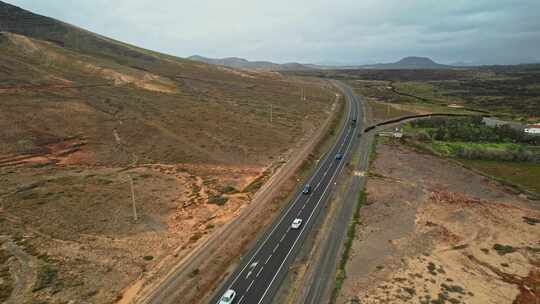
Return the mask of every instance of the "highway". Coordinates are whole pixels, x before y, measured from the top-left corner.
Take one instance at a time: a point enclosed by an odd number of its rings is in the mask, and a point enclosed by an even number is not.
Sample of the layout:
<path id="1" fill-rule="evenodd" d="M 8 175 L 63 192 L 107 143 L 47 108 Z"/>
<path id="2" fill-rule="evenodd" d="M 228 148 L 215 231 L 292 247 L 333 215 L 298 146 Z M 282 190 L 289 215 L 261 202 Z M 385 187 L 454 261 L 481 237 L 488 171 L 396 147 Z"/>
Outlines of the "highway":
<path id="1" fill-rule="evenodd" d="M 360 122 L 358 101 L 350 89 L 335 83 L 345 94 L 347 105 L 347 117 L 341 128 L 334 144 L 323 157 L 306 183 L 311 185 L 312 189 L 309 194 L 304 194 L 300 189 L 286 208 L 252 249 L 243 257 L 242 261 L 215 296 L 210 303 L 218 303 L 221 296 L 227 289 L 232 289 L 237 293 L 233 304 L 256 304 L 271 303 L 274 296 L 307 235 L 311 229 L 317 215 L 325 205 L 337 177 L 340 173 L 348 159 L 351 146 L 361 129 Z M 296 217 L 302 219 L 302 225 L 297 229 L 292 229 L 291 224 Z M 353 127 L 350 122 L 354 119 L 358 121 L 357 126 Z M 336 155 L 342 153 L 343 159 L 336 159 Z"/>

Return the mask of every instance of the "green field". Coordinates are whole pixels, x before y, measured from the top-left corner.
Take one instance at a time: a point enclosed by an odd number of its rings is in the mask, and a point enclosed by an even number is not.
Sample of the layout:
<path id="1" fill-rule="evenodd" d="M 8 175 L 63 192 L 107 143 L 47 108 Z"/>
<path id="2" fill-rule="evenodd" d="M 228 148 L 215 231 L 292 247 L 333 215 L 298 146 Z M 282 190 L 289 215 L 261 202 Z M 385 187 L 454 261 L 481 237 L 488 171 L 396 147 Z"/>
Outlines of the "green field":
<path id="1" fill-rule="evenodd" d="M 467 166 L 485 173 L 497 179 L 509 181 L 510 183 L 519 185 L 529 190 L 540 194 L 540 163 L 520 162 L 508 162 L 484 160 L 470 160 L 460 159 L 459 161 Z"/>
<path id="2" fill-rule="evenodd" d="M 496 152 L 502 152 L 509 151 L 511 152 L 520 150 L 521 145 L 517 144 L 509 143 L 486 143 L 464 142 L 453 142 L 437 141 L 433 141 L 431 145 L 432 149 L 439 154 L 446 156 L 454 157 L 458 156 L 460 151 L 467 150 L 490 150 Z"/>
<path id="3" fill-rule="evenodd" d="M 416 121 L 405 124 L 406 138 L 412 145 L 440 156 L 452 158 L 466 165 L 498 180 L 522 187 L 530 191 L 540 193 L 540 146 L 537 138 L 524 136 L 521 132 L 504 127 L 487 127 L 478 118 L 471 117 L 467 118 L 434 118 Z"/>

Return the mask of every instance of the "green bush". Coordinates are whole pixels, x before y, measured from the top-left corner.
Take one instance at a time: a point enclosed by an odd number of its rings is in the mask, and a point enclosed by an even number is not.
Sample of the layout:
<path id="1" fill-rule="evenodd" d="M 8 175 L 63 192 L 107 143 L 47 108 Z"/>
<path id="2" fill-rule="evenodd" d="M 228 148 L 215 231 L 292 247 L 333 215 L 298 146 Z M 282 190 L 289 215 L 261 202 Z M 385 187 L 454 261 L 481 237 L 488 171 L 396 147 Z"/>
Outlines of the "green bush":
<path id="1" fill-rule="evenodd" d="M 515 252 L 516 250 L 517 249 L 509 245 L 507 245 L 495 244 L 493 247 L 494 251 L 495 249 L 499 255 L 503 255 Z"/>
<path id="2" fill-rule="evenodd" d="M 224 187 L 222 190 L 223 193 L 228 194 L 234 193 L 238 192 L 237 189 L 232 186 L 228 185 L 229 186 Z"/>
<path id="3" fill-rule="evenodd" d="M 210 194 L 208 198 L 208 203 L 213 204 L 215 204 L 221 206 L 225 204 L 228 200 L 228 198 L 222 196 Z"/>

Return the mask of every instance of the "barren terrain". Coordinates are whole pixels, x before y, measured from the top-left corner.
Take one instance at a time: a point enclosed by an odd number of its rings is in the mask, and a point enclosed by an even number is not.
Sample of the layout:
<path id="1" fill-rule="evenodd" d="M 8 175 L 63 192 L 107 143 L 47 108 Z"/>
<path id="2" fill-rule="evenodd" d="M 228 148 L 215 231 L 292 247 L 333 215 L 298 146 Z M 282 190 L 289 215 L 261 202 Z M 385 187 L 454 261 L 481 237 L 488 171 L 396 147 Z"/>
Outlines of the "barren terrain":
<path id="1" fill-rule="evenodd" d="M 140 288 L 146 278 L 165 273 L 212 233 L 238 217 L 260 187 L 286 162 L 320 132 L 325 121 L 338 110 L 334 91 L 327 82 L 283 76 L 277 73 L 248 71 L 212 66 L 142 49 L 100 36 L 47 17 L 36 15 L 0 1 L 0 172 L 0 303 L 112 303 L 128 299 L 137 288 L 127 289 L 134 281 Z M 134 213 L 130 178 L 132 180 L 137 219 Z M 302 88 L 306 93 L 306 100 L 300 99 Z"/>
<path id="2" fill-rule="evenodd" d="M 507 192 L 504 187 L 451 162 L 430 155 L 422 154 L 398 143 L 386 142 L 377 145 L 377 156 L 371 167 L 367 185 L 367 201 L 361 211 L 361 224 L 357 226 L 357 239 L 353 242 L 351 255 L 346 267 L 346 277 L 337 303 L 536 303 L 540 298 L 540 244 L 539 239 L 540 207 L 537 201 L 531 201 L 521 196 Z"/>

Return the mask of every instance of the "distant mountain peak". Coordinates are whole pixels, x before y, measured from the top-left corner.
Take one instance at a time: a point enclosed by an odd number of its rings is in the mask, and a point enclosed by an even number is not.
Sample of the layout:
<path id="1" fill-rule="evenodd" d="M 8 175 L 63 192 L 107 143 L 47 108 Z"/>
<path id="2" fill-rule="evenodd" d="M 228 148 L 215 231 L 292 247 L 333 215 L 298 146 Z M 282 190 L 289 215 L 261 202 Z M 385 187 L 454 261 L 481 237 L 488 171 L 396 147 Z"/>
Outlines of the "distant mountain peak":
<path id="1" fill-rule="evenodd" d="M 409 63 L 416 64 L 438 64 L 431 59 L 427 57 L 410 56 L 401 59 L 396 63 L 407 64 L 411 64 Z"/>
<path id="2" fill-rule="evenodd" d="M 410 57 L 405 57 L 400 60 L 396 62 L 392 63 L 377 64 L 364 66 L 365 68 L 384 69 L 441 69 L 450 68 L 449 66 L 440 64 L 427 57 L 409 56 Z"/>

